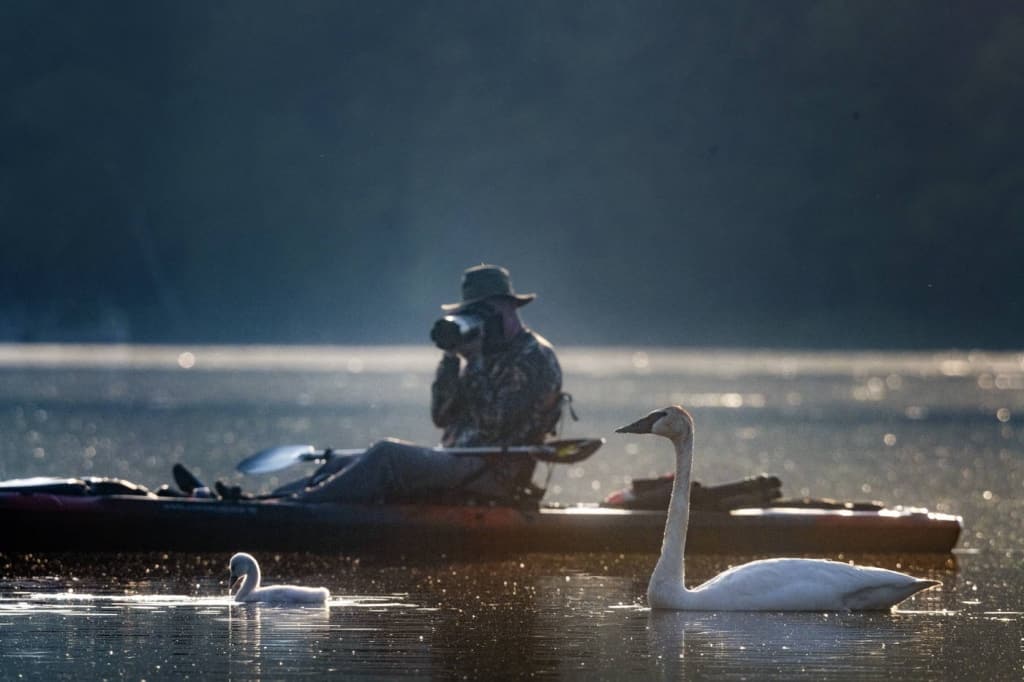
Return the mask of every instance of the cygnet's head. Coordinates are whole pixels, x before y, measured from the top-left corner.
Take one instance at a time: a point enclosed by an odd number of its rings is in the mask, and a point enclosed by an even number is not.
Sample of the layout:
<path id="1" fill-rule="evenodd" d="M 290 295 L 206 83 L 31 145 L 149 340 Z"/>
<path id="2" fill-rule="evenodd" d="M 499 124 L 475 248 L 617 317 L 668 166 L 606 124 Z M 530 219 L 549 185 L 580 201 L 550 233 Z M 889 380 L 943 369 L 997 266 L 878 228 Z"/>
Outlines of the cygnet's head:
<path id="1" fill-rule="evenodd" d="M 254 569 L 258 575 L 259 568 L 255 558 L 245 552 L 241 552 L 233 555 L 230 560 L 229 565 L 230 574 L 229 583 L 229 592 L 233 592 L 236 585 L 249 573 Z"/>
<path id="2" fill-rule="evenodd" d="M 632 423 L 616 429 L 616 433 L 656 434 L 674 440 L 683 440 L 692 437 L 694 429 L 693 417 L 682 406 L 673 405 L 665 408 L 653 411 L 644 417 Z"/>

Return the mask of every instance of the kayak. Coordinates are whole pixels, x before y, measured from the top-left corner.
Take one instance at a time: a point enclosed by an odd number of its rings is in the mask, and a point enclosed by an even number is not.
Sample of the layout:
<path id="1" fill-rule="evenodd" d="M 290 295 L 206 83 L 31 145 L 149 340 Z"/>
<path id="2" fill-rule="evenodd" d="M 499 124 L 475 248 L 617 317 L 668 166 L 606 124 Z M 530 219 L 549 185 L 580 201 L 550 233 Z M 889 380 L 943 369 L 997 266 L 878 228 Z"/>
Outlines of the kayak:
<path id="1" fill-rule="evenodd" d="M 511 552 L 577 552 L 658 553 L 666 519 L 665 510 L 609 507 L 596 504 L 515 506 L 452 504 L 349 504 L 300 502 L 290 498 L 254 499 L 217 499 L 198 497 L 165 497 L 117 479 L 96 479 L 84 490 L 81 479 L 40 479 L 0 482 L 0 552 L 182 551 L 186 552 L 291 551 L 355 554 L 362 553 L 435 554 L 464 552 L 481 555 Z M 702 554 L 950 553 L 963 530 L 961 517 L 917 508 L 867 508 L 841 504 L 817 505 L 775 500 L 762 505 L 720 510 L 692 510 L 686 552 Z"/>

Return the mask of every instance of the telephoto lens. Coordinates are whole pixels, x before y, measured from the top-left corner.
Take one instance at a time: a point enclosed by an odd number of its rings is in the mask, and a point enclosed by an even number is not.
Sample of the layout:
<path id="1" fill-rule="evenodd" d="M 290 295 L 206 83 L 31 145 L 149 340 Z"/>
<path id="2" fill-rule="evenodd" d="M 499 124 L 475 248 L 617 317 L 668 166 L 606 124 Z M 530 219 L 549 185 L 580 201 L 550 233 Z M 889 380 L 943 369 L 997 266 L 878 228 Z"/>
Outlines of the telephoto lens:
<path id="1" fill-rule="evenodd" d="M 431 330 L 430 337 L 437 347 L 446 351 L 450 351 L 473 340 L 479 336 L 483 328 L 484 320 L 481 316 L 463 313 L 459 314 L 448 315 L 436 321 Z"/>

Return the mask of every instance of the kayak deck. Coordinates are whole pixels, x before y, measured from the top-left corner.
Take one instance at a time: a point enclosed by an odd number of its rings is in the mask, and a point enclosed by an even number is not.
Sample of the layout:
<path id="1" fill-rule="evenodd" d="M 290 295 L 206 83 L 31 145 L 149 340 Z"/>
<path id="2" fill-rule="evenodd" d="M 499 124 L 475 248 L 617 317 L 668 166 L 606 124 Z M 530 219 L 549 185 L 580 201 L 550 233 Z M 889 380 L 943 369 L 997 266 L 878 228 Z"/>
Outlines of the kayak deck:
<path id="1" fill-rule="evenodd" d="M 381 552 L 408 554 L 466 551 L 483 554 L 511 552 L 659 552 L 665 522 L 665 511 L 629 510 L 584 505 L 527 510 L 497 506 L 307 504 L 288 500 L 222 500 L 123 495 L 75 496 L 21 492 L 0 494 L 0 552 L 53 551 L 298 551 L 344 553 Z M 714 511 L 692 511 L 686 552 L 693 554 L 949 553 L 955 545 L 962 528 L 961 517 L 918 509 L 885 509 L 877 511 L 769 507 Z"/>

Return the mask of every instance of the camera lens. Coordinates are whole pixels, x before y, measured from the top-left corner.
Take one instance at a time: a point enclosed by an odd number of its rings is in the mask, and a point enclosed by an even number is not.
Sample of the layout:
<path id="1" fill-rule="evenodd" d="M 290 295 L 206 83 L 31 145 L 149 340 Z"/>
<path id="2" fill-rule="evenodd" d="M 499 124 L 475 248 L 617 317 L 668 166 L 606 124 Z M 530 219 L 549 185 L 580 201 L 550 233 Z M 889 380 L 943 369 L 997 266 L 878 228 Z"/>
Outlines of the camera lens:
<path id="1" fill-rule="evenodd" d="M 431 329 L 430 337 L 437 347 L 447 352 L 476 338 L 480 333 L 483 323 L 483 319 L 475 315 L 459 314 L 461 315 L 448 315 L 436 321 Z"/>

